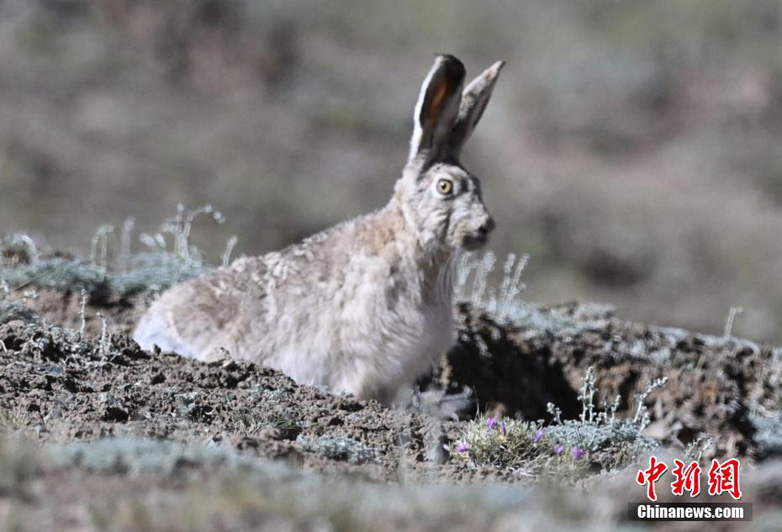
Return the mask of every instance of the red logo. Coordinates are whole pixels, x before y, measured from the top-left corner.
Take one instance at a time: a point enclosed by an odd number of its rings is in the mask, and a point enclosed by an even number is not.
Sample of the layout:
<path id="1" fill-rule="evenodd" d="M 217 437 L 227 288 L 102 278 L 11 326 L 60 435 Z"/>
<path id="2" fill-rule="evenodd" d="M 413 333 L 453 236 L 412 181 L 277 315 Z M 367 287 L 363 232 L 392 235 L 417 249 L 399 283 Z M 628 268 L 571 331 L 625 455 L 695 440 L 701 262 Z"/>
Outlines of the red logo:
<path id="1" fill-rule="evenodd" d="M 697 462 L 693 461 L 685 468 L 682 460 L 674 459 L 675 468 L 671 471 L 675 477 L 674 481 L 671 485 L 673 494 L 677 496 L 682 496 L 685 491 L 689 492 L 691 497 L 696 497 L 700 492 L 700 481 L 701 469 Z"/>
<path id="2" fill-rule="evenodd" d="M 740 490 L 739 475 L 739 469 L 740 463 L 738 459 L 732 458 L 720 464 L 716 459 L 713 460 L 708 473 L 708 482 L 709 486 L 708 491 L 709 495 L 720 495 L 725 492 L 729 493 L 736 500 L 740 499 L 742 495 Z"/>
<path id="3" fill-rule="evenodd" d="M 730 458 L 721 463 L 714 458 L 708 471 L 708 494 L 713 497 L 727 493 L 738 501 L 741 497 L 739 474 L 740 463 L 738 459 Z M 697 462 L 693 461 L 686 465 L 682 460 L 674 459 L 674 467 L 671 471 L 674 477 L 671 487 L 673 495 L 682 497 L 686 491 L 690 497 L 696 497 L 700 494 L 702 469 Z M 647 498 L 652 501 L 657 502 L 657 496 L 655 485 L 669 468 L 666 464 L 658 460 L 653 455 L 649 459 L 649 467 L 638 471 L 636 477 L 636 483 L 647 488 Z"/>
<path id="4" fill-rule="evenodd" d="M 649 460 L 649 468 L 645 470 L 639 470 L 636 477 L 636 481 L 638 484 L 647 486 L 647 497 L 652 501 L 657 501 L 657 498 L 655 490 L 655 484 L 667 469 L 667 466 L 663 463 L 658 461 L 655 456 L 651 456 Z"/>

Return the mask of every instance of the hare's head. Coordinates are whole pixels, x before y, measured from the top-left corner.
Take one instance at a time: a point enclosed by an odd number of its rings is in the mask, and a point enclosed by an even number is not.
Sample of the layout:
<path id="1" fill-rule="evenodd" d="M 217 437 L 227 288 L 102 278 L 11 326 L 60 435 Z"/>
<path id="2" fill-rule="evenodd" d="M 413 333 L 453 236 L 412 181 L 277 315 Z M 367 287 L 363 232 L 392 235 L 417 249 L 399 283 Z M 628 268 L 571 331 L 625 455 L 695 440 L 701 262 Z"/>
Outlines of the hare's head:
<path id="1" fill-rule="evenodd" d="M 479 180 L 462 166 L 458 159 L 462 147 L 473 131 L 487 105 L 503 63 L 498 61 L 463 89 L 465 70 L 460 60 L 450 55 L 437 56 L 435 63 L 423 83 L 414 116 L 414 131 L 411 141 L 409 158 L 403 176 L 397 183 L 396 193 L 408 222 L 426 244 L 441 247 L 475 249 L 486 242 L 495 224 L 483 202 Z"/>

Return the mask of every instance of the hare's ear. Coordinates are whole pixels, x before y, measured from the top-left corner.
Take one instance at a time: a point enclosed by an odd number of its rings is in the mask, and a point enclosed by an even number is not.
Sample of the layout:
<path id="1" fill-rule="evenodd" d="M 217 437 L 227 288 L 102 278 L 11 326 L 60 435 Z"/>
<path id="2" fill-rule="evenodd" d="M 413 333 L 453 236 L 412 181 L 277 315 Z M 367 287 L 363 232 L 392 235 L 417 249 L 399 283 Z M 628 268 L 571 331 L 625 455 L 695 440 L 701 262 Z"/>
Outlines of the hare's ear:
<path id="1" fill-rule="evenodd" d="M 465 73 L 465 69 L 461 61 L 452 55 L 438 55 L 422 86 L 415 110 L 413 135 L 411 141 L 409 161 L 422 157 L 427 160 L 437 156 L 446 146 L 458 113 Z"/>
<path id="2" fill-rule="evenodd" d="M 465 142 L 471 135 L 485 110 L 500 72 L 504 65 L 504 61 L 498 61 L 473 80 L 463 91 L 458 115 L 449 139 L 449 153 L 457 157 Z"/>

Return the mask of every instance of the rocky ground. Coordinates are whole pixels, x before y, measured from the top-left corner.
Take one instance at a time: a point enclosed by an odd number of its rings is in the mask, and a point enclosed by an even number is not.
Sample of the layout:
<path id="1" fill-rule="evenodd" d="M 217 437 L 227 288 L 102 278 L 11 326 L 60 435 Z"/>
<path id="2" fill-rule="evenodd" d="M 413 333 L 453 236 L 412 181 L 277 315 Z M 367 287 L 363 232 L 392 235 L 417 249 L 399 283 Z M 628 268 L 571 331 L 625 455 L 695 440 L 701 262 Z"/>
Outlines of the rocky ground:
<path id="1" fill-rule="evenodd" d="M 601 411 L 618 396 L 616 418 L 631 420 L 642 404 L 644 441 L 658 442 L 656 453 L 678 458 L 700 448 L 702 461 L 735 456 L 743 459 L 745 500 L 755 504 L 755 527 L 772 522 L 781 501 L 782 486 L 774 458 L 782 448 L 778 426 L 781 350 L 730 337 L 704 336 L 677 329 L 644 326 L 619 319 L 605 306 L 572 304 L 545 309 L 522 303 L 511 317 L 464 303 L 458 306 L 459 342 L 430 377 L 422 380 L 409 408 L 393 409 L 301 385 L 270 369 L 233 361 L 205 364 L 167 353 L 141 351 L 128 335 L 148 296 L 126 296 L 92 287 L 87 292 L 43 287 L 36 292 L 8 291 L 0 315 L 0 419 L 4 436 L 0 458 L 0 518 L 12 529 L 189 530 L 405 528 L 435 530 L 447 528 L 513 530 L 554 523 L 563 528 L 628 527 L 626 502 L 641 502 L 644 491 L 632 481 L 636 466 L 647 455 L 607 456 L 621 447 L 601 444 L 580 458 L 576 476 L 509 464 L 507 459 L 485 460 L 475 450 L 457 450 L 487 415 L 505 420 L 539 420 L 553 427 L 550 403 L 557 406 L 563 420 L 577 420 L 582 413 L 584 380 L 590 366 L 594 377 L 593 405 Z M 576 440 L 583 426 L 573 421 Z"/>

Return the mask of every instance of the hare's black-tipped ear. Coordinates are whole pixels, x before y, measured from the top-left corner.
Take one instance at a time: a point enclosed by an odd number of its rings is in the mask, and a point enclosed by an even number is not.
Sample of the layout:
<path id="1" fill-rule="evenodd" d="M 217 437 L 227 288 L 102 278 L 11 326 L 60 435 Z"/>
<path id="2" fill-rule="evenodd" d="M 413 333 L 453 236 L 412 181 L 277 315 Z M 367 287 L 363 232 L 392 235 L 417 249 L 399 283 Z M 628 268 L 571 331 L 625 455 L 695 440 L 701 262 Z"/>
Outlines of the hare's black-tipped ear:
<path id="1" fill-rule="evenodd" d="M 413 160 L 419 157 L 429 158 L 436 157 L 446 146 L 458 114 L 465 73 L 465 69 L 461 61 L 452 55 L 439 55 L 423 83 L 415 110 L 414 123 L 414 132 L 411 141 L 409 160 Z"/>
<path id="2" fill-rule="evenodd" d="M 485 110 L 500 72 L 504 65 L 504 61 L 498 61 L 473 80 L 463 91 L 458 115 L 449 139 L 449 153 L 454 156 L 458 155 L 466 141 L 471 135 Z"/>

